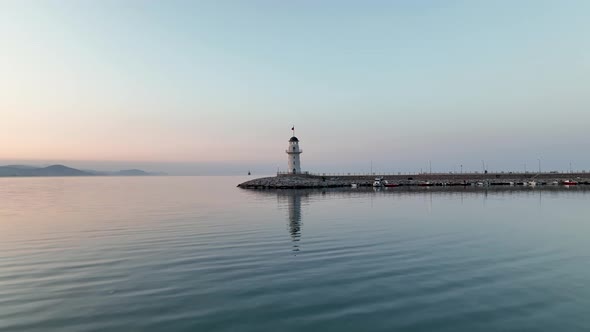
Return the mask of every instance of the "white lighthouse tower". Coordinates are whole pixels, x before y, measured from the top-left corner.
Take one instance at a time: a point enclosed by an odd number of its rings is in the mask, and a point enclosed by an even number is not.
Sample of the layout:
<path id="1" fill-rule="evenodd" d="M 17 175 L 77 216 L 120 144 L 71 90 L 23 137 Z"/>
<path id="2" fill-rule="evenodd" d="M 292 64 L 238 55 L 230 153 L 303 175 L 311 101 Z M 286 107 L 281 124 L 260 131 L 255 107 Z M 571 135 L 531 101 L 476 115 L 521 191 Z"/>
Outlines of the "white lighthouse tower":
<path id="1" fill-rule="evenodd" d="M 294 136 L 294 126 L 293 129 L 293 136 L 290 138 L 288 148 L 286 152 L 288 155 L 288 174 L 301 174 L 300 159 L 300 155 L 302 152 L 299 147 L 299 142 L 298 138 Z"/>

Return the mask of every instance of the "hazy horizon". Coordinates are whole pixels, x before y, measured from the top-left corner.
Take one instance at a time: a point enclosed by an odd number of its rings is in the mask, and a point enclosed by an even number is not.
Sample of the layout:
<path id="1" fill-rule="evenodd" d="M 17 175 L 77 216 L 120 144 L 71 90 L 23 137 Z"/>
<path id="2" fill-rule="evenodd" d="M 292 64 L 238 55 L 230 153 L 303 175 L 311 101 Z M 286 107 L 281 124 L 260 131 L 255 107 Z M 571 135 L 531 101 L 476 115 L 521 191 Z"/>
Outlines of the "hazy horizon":
<path id="1" fill-rule="evenodd" d="M 0 163 L 42 164 L 61 163 L 72 167 L 105 170 L 133 168 L 183 175 L 246 174 L 271 174 L 286 167 L 285 149 L 294 124 L 302 144 L 301 169 L 316 172 L 369 172 L 371 165 L 376 172 L 411 172 L 429 169 L 429 160 L 433 171 L 481 171 L 482 159 L 490 170 L 536 170 L 540 159 L 543 170 L 575 170 L 590 169 L 590 156 L 584 152 L 590 137 L 586 128 L 590 120 L 590 20 L 589 1 L 561 1 L 479 2 L 467 1 L 412 1 L 238 2 L 2 1 L 0 5 L 0 36 L 4 42 L 0 58 Z"/>
<path id="2" fill-rule="evenodd" d="M 253 176 L 272 175 L 279 171 L 286 171 L 286 166 L 279 160 L 274 167 L 272 163 L 242 163 L 220 162 L 198 163 L 146 162 L 124 161 L 93 161 L 59 160 L 0 160 L 0 166 L 11 165 L 23 165 L 43 167 L 58 164 L 85 170 L 108 171 L 114 171 L 130 169 L 139 169 L 150 172 L 164 172 L 170 175 L 186 176 L 205 175 L 245 175 L 250 171 Z M 306 170 L 316 173 L 369 173 L 371 169 L 376 173 L 408 173 L 429 172 L 432 165 L 432 173 L 462 172 L 482 172 L 482 161 L 472 160 L 468 163 L 452 165 L 448 164 L 437 164 L 436 160 L 427 161 L 423 164 L 418 163 L 392 164 L 382 163 L 378 160 L 353 161 L 340 169 L 330 164 L 322 164 L 310 162 Z M 530 163 L 523 163 L 519 165 L 499 165 L 483 160 L 487 171 L 494 172 L 524 172 L 538 172 L 538 160 L 530 160 Z M 542 159 L 541 164 L 543 172 L 557 171 L 562 172 L 570 172 L 570 164 L 566 163 L 562 168 L 554 163 L 546 165 Z M 585 168 L 572 162 L 571 170 L 575 172 L 590 172 L 590 168 Z"/>

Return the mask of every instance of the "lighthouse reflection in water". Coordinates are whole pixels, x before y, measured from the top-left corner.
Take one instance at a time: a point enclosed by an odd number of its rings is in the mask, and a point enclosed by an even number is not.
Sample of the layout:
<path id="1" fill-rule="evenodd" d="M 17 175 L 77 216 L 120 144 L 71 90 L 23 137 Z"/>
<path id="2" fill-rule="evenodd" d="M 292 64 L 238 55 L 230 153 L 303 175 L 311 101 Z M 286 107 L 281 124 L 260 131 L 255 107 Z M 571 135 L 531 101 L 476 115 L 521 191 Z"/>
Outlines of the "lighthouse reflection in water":
<path id="1" fill-rule="evenodd" d="M 309 191 L 303 190 L 290 190 L 288 191 L 281 191 L 277 192 L 277 197 L 278 203 L 281 208 L 286 208 L 287 212 L 288 229 L 293 243 L 293 252 L 296 253 L 300 251 L 299 243 L 301 239 L 302 217 L 302 210 L 301 212 L 302 203 L 307 204 L 309 200 Z"/>

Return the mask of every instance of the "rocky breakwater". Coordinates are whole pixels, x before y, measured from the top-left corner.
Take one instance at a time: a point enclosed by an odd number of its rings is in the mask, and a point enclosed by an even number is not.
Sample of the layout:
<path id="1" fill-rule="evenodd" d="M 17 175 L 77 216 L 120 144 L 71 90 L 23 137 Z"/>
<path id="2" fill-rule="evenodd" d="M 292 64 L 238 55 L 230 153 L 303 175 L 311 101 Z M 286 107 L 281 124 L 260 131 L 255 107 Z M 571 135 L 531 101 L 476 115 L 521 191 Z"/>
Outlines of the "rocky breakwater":
<path id="1" fill-rule="evenodd" d="M 383 178 L 391 184 L 396 184 L 400 186 L 436 186 L 503 185 L 529 185 L 532 180 L 538 185 L 562 184 L 567 180 L 572 180 L 581 185 L 590 185 L 590 173 L 543 173 L 539 174 L 529 173 L 495 173 L 491 174 L 477 173 L 454 174 L 453 173 L 441 174 L 385 175 L 336 175 L 282 174 L 275 177 L 260 178 L 248 181 L 238 185 L 237 187 L 253 189 L 285 189 L 348 187 L 354 184 L 361 186 L 371 186 L 375 178 Z"/>
<path id="2" fill-rule="evenodd" d="M 238 187 L 252 189 L 286 189 L 309 188 L 345 187 L 346 186 L 350 186 L 351 182 L 350 179 L 344 179 L 340 177 L 301 175 L 281 175 L 281 176 L 261 178 L 255 179 L 239 184 Z M 358 183 L 361 185 L 370 185 L 370 180 L 366 180 L 367 183 Z"/>

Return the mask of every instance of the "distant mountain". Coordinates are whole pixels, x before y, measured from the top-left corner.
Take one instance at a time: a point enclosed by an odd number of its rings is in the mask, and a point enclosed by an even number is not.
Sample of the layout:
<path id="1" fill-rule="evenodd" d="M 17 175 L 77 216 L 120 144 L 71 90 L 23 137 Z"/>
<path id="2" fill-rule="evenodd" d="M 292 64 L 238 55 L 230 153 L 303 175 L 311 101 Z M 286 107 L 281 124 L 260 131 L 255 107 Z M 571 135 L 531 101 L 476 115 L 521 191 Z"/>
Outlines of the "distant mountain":
<path id="1" fill-rule="evenodd" d="M 36 169 L 32 169 L 31 171 L 35 172 L 37 176 L 88 176 L 93 174 L 86 172 L 76 169 L 72 168 L 62 165 L 53 165 L 47 167 Z"/>
<path id="2" fill-rule="evenodd" d="M 46 167 L 39 168 L 31 167 L 23 167 L 20 165 L 11 165 L 7 166 L 0 166 L 0 176 L 88 176 L 93 174 L 72 168 L 62 165 L 54 165 Z"/>
<path id="3" fill-rule="evenodd" d="M 167 175 L 166 173 L 160 172 L 147 172 L 142 170 L 136 169 L 130 169 L 128 170 L 122 170 L 114 172 L 95 172 L 96 175 L 118 176 L 160 176 Z"/>
<path id="4" fill-rule="evenodd" d="M 89 170 L 81 170 L 61 165 L 53 165 L 46 167 L 38 167 L 22 165 L 8 165 L 4 166 L 0 166 L 0 177 L 32 177 L 55 176 L 132 176 L 139 176 L 162 175 L 166 175 L 163 173 L 150 173 L 137 169 L 125 170 L 114 172 L 100 172 Z"/>
<path id="5" fill-rule="evenodd" d="M 36 166 L 26 165 L 7 165 L 2 167 L 8 167 L 22 169 L 31 169 L 40 168 Z"/>
<path id="6" fill-rule="evenodd" d="M 146 176 L 151 174 L 142 170 L 136 169 L 131 169 L 129 170 L 121 170 L 115 173 L 116 175 L 127 176 Z"/>

